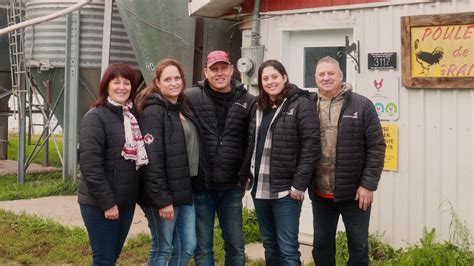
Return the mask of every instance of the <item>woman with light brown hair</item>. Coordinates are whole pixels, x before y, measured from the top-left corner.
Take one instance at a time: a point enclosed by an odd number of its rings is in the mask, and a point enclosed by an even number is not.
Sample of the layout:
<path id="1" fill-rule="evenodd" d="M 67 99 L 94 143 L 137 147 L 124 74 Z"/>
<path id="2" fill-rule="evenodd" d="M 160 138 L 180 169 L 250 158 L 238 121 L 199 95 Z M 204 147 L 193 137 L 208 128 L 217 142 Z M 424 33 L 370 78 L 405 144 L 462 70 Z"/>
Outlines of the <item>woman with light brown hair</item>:
<path id="1" fill-rule="evenodd" d="M 187 105 L 186 97 L 183 92 L 186 85 L 183 69 L 180 63 L 172 59 L 163 59 L 156 67 L 151 85 L 145 89 L 137 96 L 136 103 L 139 114 L 139 122 L 144 136 L 145 146 L 149 156 L 149 163 L 143 172 L 143 195 L 141 205 L 147 218 L 152 237 L 148 265 L 165 265 L 169 257 L 169 265 L 188 265 L 190 259 L 193 255 L 196 244 L 196 219 L 193 201 L 192 181 L 205 173 L 201 154 L 204 145 L 200 145 L 199 127 Z"/>

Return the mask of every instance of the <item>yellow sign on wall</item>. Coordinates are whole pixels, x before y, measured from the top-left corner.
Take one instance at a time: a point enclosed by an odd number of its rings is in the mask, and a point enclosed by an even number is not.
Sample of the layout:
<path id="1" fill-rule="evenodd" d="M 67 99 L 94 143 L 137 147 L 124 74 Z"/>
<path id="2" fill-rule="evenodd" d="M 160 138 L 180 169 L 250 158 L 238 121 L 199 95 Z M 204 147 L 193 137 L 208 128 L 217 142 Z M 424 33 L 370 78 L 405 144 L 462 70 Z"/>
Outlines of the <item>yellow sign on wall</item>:
<path id="1" fill-rule="evenodd" d="M 470 77 L 474 77 L 474 24 L 465 24 L 461 25 L 433 26 L 411 27 L 411 55 L 412 77 L 448 77 L 453 78 Z"/>
<path id="2" fill-rule="evenodd" d="M 386 146 L 384 165 L 384 170 L 391 171 L 397 171 L 398 159 L 398 126 L 394 124 L 385 123 L 381 123 Z"/>

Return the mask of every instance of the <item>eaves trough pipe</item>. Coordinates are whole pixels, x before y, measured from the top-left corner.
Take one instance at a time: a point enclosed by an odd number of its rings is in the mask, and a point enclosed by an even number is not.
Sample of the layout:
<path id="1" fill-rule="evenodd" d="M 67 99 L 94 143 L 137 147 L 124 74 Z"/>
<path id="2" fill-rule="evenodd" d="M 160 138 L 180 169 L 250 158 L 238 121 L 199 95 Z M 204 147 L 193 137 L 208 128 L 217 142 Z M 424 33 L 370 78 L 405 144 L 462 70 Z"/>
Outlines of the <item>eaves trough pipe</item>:
<path id="1" fill-rule="evenodd" d="M 54 19 L 71 13 L 75 11 L 92 2 L 92 0 L 82 0 L 77 3 L 65 9 L 51 14 L 36 18 L 26 21 L 7 27 L 0 30 L 0 35 L 6 34 L 12 31 L 31 26 L 44 22 L 49 21 Z"/>
<path id="2" fill-rule="evenodd" d="M 260 17 L 259 13 L 260 7 L 260 0 L 255 0 L 254 4 L 253 19 L 251 37 L 251 46 L 257 46 L 259 45 L 260 31 Z"/>

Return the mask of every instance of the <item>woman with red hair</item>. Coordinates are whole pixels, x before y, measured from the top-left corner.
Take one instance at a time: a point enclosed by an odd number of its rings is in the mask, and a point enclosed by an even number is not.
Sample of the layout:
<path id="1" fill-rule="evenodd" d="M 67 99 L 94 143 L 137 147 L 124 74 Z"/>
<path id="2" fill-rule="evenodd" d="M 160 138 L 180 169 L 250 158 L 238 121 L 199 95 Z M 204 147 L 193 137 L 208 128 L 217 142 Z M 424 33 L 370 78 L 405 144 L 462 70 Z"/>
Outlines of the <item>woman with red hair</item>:
<path id="1" fill-rule="evenodd" d="M 99 83 L 99 97 L 96 101 L 93 108 L 87 112 L 81 122 L 79 143 L 81 176 L 79 181 L 78 196 L 82 218 L 87 229 L 92 250 L 93 265 L 114 265 L 119 256 L 131 224 L 137 200 L 139 196 L 141 179 L 138 171 L 140 167 L 147 164 L 148 160 L 143 140 L 134 112 L 133 102 L 137 90 L 135 74 L 128 64 L 120 63 L 110 64 Z"/>

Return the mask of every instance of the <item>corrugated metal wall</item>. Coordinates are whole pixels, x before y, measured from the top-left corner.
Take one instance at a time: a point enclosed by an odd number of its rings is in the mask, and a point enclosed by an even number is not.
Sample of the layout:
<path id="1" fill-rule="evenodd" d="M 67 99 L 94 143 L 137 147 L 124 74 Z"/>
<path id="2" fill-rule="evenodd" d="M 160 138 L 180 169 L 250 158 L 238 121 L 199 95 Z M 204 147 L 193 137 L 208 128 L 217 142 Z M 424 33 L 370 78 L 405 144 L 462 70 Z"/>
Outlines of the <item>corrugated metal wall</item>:
<path id="1" fill-rule="evenodd" d="M 25 46 L 27 66 L 37 65 L 37 62 L 47 61 L 52 67 L 64 67 L 65 57 L 66 16 L 63 16 L 56 19 L 33 26 L 25 29 Z M 101 64 L 102 48 L 102 41 L 104 10 L 104 0 L 95 0 L 80 10 L 80 66 L 85 67 L 100 68 Z M 133 68 L 138 69 L 137 61 L 117 8 L 114 3 L 112 15 L 110 58 L 110 63 L 119 62 L 125 62 L 131 65 Z M 31 19 L 50 14 L 65 9 L 77 1 L 72 0 L 26 0 L 24 4 L 27 19 Z"/>
<path id="2" fill-rule="evenodd" d="M 394 123 L 399 126 L 399 159 L 397 172 L 384 172 L 377 192 L 373 209 L 370 231 L 384 233 L 384 240 L 395 246 L 400 246 L 417 241 L 422 235 L 424 227 L 435 228 L 440 239 L 449 239 L 451 221 L 450 206 L 465 224 L 469 227 L 471 234 L 474 233 L 474 139 L 474 83 L 471 90 L 461 90 L 407 89 L 400 86 L 400 119 Z M 357 80 L 368 74 L 367 65 L 367 53 L 397 51 L 398 70 L 391 72 L 401 79 L 401 51 L 400 16 L 466 12 L 474 12 L 474 0 L 455 1 L 397 5 L 386 7 L 279 15 L 272 12 L 272 17 L 261 21 L 262 37 L 261 42 L 266 48 L 265 58 L 283 59 L 285 43 L 282 37 L 284 31 L 342 28 L 353 28 L 354 40 L 360 40 L 362 70 Z"/>

